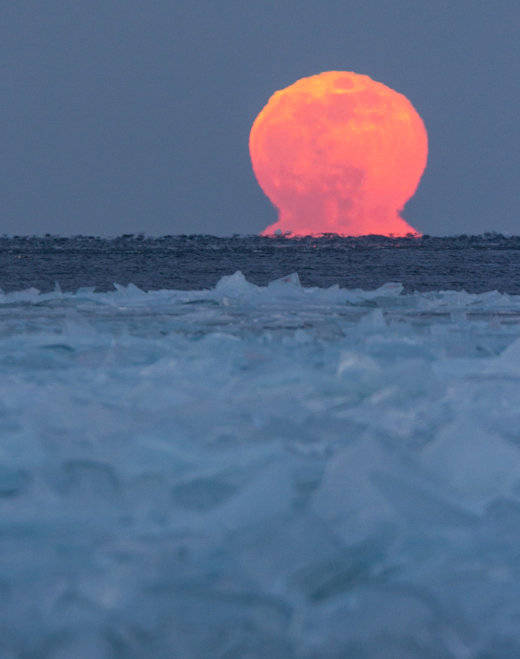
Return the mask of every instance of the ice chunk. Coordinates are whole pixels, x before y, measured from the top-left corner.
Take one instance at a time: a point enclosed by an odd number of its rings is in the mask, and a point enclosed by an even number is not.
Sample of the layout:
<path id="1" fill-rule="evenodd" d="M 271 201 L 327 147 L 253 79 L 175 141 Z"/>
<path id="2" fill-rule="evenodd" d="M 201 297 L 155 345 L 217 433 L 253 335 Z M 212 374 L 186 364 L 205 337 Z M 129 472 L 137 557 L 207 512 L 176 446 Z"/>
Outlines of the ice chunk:
<path id="1" fill-rule="evenodd" d="M 73 634 L 63 634 L 63 638 L 53 640 L 49 648 L 44 655 L 50 659 L 69 659 L 73 657 L 77 659 L 112 659 L 117 653 L 117 643 L 113 645 L 99 633 L 80 632 Z"/>
<path id="2" fill-rule="evenodd" d="M 279 298 L 284 298 L 297 296 L 301 296 L 304 291 L 301 286 L 300 280 L 297 273 L 292 273 L 281 278 L 269 282 L 267 289 L 267 292 Z"/>
<path id="3" fill-rule="evenodd" d="M 373 291 L 369 292 L 364 293 L 367 298 L 394 297 L 402 294 L 404 288 L 401 282 L 388 282 Z"/>
<path id="4" fill-rule="evenodd" d="M 379 372 L 379 367 L 375 360 L 374 360 L 369 356 L 354 352 L 347 351 L 343 351 L 340 356 L 337 372 L 339 376 L 359 376 L 364 373 L 369 373 L 373 374 Z"/>
<path id="5" fill-rule="evenodd" d="M 248 282 L 240 270 L 231 275 L 223 276 L 216 285 L 215 292 L 220 296 L 224 296 L 228 298 L 248 298 L 256 293 L 258 287 Z"/>
<path id="6" fill-rule="evenodd" d="M 496 358 L 488 363 L 486 370 L 487 373 L 493 373 L 511 376 L 511 375 L 520 376 L 520 339 L 517 338 Z"/>
<path id="7" fill-rule="evenodd" d="M 509 495 L 515 485 L 520 482 L 520 450 L 502 437 L 486 429 L 472 419 L 464 418 L 455 421 L 440 431 L 438 437 L 423 449 L 423 464 L 432 470 L 446 485 L 459 493 L 467 504 L 478 511 L 495 498 Z"/>
<path id="8" fill-rule="evenodd" d="M 425 657 L 448 659 L 465 656 L 469 657 L 469 649 L 453 628 L 453 623 L 444 620 L 434 599 L 413 588 L 377 585 L 363 586 L 351 590 L 349 595 L 326 600 L 323 605 L 307 610 L 302 625 L 302 644 L 308 648 L 308 656 L 319 657 L 357 657 L 369 659 L 385 659 L 390 656 L 402 659 L 414 659 Z M 451 650 L 455 645 L 458 651 L 456 655 Z"/>
<path id="9" fill-rule="evenodd" d="M 392 506 L 373 481 L 373 474 L 378 469 L 384 468 L 392 459 L 392 455 L 372 439 L 359 440 L 349 447 L 340 452 L 328 463 L 321 486 L 312 498 L 312 510 L 320 517 L 328 522 L 348 545 L 363 541 L 375 534 L 385 532 L 389 527 L 399 523 L 399 518 Z"/>
<path id="10" fill-rule="evenodd" d="M 29 471 L 24 469 L 8 467 L 4 465 L 0 465 L 0 498 L 8 498 L 18 496 L 27 490 L 32 479 Z"/>
<path id="11" fill-rule="evenodd" d="M 174 486 L 172 493 L 175 502 L 185 508 L 196 511 L 207 511 L 212 509 L 231 497 L 235 493 L 237 488 L 232 485 L 221 480 L 208 478 L 197 478 L 185 483 L 180 483 Z"/>
<path id="12" fill-rule="evenodd" d="M 117 493 L 119 484 L 113 467 L 109 464 L 94 460 L 83 460 L 70 460 L 63 463 L 62 472 L 57 482 L 60 491 L 68 497 L 84 497 L 93 502 L 98 499 L 112 500 Z"/>

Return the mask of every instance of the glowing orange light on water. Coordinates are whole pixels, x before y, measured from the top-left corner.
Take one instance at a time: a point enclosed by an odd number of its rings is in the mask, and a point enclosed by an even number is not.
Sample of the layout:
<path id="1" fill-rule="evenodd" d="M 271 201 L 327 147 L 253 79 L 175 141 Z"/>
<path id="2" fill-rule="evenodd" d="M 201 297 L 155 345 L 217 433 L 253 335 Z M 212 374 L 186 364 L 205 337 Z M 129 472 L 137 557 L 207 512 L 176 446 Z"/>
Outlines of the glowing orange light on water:
<path id="1" fill-rule="evenodd" d="M 275 92 L 256 119 L 251 130 L 249 146 L 254 173 L 261 187 L 279 211 L 279 220 L 265 229 L 262 235 L 272 235 L 278 230 L 296 235 L 318 235 L 328 232 L 352 236 L 374 234 L 402 236 L 411 233 L 420 234 L 399 215 L 407 200 L 414 194 L 426 165 L 428 149 L 427 134 L 421 118 L 405 96 L 366 76 L 351 72 L 331 71 L 299 80 L 285 89 Z"/>

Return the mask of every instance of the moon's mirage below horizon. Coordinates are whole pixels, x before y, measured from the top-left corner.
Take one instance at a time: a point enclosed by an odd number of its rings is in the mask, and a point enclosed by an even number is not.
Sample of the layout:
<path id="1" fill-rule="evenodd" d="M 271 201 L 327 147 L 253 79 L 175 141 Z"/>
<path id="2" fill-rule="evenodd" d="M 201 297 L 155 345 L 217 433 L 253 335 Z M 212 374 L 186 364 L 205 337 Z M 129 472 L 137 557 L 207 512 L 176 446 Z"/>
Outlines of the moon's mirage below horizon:
<path id="1" fill-rule="evenodd" d="M 300 79 L 286 88 L 274 93 L 254 121 L 250 135 L 249 146 L 254 173 L 262 189 L 279 211 L 279 220 L 265 229 L 261 235 L 273 235 L 279 231 L 296 236 L 329 233 L 352 236 L 373 234 L 403 236 L 409 234 L 421 235 L 400 216 L 403 206 L 415 192 L 426 165 L 428 149 L 427 133 L 422 119 L 405 96 L 365 75 L 340 71 L 330 71 Z"/>

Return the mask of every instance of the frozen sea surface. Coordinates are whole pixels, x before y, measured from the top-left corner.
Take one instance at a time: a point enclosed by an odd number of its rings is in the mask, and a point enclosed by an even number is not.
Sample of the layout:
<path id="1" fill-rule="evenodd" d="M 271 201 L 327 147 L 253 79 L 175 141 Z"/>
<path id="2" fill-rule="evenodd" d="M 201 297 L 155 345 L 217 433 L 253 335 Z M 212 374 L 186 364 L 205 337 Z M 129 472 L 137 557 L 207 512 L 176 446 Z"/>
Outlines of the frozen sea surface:
<path id="1" fill-rule="evenodd" d="M 520 297 L 497 293 L 434 292 L 404 293 L 400 284 L 389 283 L 373 291 L 302 287 L 296 274 L 258 288 L 237 272 L 208 290 L 159 290 L 146 293 L 131 285 L 110 292 L 40 293 L 33 289 L 0 295 L 0 657 L 93 659 L 109 657 L 200 658 L 499 658 L 520 657 Z"/>

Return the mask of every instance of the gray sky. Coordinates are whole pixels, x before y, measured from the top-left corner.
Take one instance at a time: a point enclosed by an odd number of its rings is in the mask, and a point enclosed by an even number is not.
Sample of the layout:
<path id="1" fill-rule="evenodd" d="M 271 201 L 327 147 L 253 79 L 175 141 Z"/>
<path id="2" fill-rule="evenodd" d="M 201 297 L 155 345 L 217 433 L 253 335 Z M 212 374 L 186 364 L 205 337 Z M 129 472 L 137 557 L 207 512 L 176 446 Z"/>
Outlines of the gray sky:
<path id="1" fill-rule="evenodd" d="M 422 232 L 438 235 L 492 230 L 520 234 L 520 131 L 518 125 L 520 98 L 520 5 L 517 1 L 457 0 L 355 0 L 204 0 L 19 0 L 3 3 L 0 18 L 1 233 L 115 234 L 141 231 L 150 235 L 184 233 L 256 233 L 275 220 L 277 214 L 256 183 L 249 164 L 248 137 L 251 124 L 272 93 L 299 78 L 334 68 L 367 74 L 408 96 L 423 118 L 430 137 L 429 163 L 418 192 L 406 209 L 405 218 Z"/>

